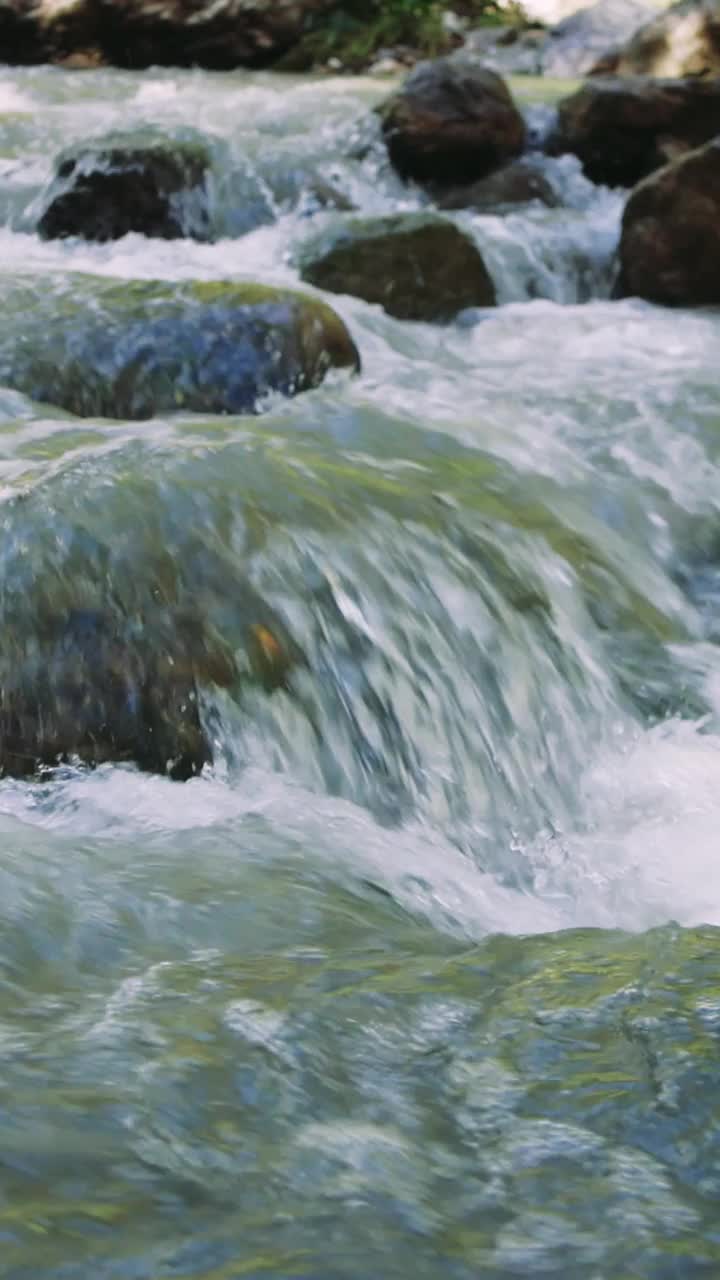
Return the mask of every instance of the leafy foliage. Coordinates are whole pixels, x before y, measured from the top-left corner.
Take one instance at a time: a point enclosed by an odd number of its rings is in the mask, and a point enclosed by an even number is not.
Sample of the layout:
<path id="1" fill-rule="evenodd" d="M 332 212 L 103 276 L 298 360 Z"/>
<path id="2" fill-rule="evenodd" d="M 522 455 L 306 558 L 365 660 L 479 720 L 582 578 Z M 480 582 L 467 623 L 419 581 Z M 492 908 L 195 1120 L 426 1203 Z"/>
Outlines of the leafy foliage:
<path id="1" fill-rule="evenodd" d="M 451 5 L 437 0 L 338 0 L 336 8 L 319 22 L 283 62 L 284 69 L 300 69 L 336 58 L 348 69 L 360 70 L 382 49 L 403 46 L 421 55 L 434 56 L 451 49 L 454 41 L 443 20 L 445 13 L 450 10 L 477 23 L 501 21 L 499 0 L 459 0 Z"/>

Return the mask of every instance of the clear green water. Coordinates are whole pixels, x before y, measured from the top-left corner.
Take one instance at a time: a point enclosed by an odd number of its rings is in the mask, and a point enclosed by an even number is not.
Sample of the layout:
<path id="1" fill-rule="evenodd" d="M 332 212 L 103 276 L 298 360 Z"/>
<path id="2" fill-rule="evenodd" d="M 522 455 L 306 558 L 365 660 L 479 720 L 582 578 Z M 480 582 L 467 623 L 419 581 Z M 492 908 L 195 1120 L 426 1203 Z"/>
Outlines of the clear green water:
<path id="1" fill-rule="evenodd" d="M 505 306 L 446 329 L 400 324 L 354 299 L 334 299 L 360 346 L 365 369 L 251 419 L 178 418 L 135 424 L 81 420 L 0 389 L 2 590 L 51 600 L 146 599 L 148 564 L 161 553 L 178 567 L 199 611 L 232 643 L 239 643 L 237 578 L 244 575 L 285 617 L 308 659 L 289 694 L 205 695 L 217 765 L 185 786 L 120 768 L 62 769 L 49 783 L 0 782 L 0 1270 L 12 1280 L 201 1280 L 402 1277 L 683 1280 L 720 1275 L 720 1067 L 718 531 L 720 420 L 716 373 L 720 317 L 607 301 L 621 199 L 590 187 L 565 160 L 549 165 L 567 208 L 461 221 L 481 241 Z M 366 211 L 416 205 L 387 171 L 364 113 L 379 90 L 365 82 L 300 82 L 256 76 L 74 74 L 34 69 L 0 76 L 1 349 L 12 351 L 87 273 L 130 279 L 254 278 L 294 283 L 293 249 L 319 222 L 302 195 L 314 175 L 330 178 Z M 189 123 L 214 139 L 217 243 L 41 244 L 32 230 L 53 155 L 72 139 L 117 128 L 183 130 Z"/>

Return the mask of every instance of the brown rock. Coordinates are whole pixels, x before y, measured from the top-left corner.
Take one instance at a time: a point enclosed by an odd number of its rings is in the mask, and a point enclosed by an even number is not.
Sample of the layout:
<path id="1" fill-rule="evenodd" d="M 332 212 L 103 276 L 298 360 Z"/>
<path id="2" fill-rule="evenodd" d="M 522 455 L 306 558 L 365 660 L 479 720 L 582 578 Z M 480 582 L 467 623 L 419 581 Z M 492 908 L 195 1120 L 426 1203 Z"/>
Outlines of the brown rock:
<path id="1" fill-rule="evenodd" d="M 669 305 L 720 304 L 720 138 L 656 172 L 640 184 L 631 195 L 624 214 L 620 250 L 621 269 L 620 292 L 640 296 L 652 301 Z"/>
<path id="2" fill-rule="evenodd" d="M 521 152 L 525 139 L 524 121 L 501 77 L 473 59 L 459 54 L 418 64 L 398 92 L 380 107 L 384 136 L 392 163 L 402 177 L 426 183 L 469 183 L 488 174 Z"/>
<path id="3" fill-rule="evenodd" d="M 708 141 L 720 131 L 720 79 L 653 80 L 648 78 L 597 78 L 588 82 L 579 90 L 560 104 L 557 131 L 550 148 L 557 153 L 571 152 L 579 156 L 586 173 L 593 181 L 613 186 L 632 186 L 676 155 Z"/>

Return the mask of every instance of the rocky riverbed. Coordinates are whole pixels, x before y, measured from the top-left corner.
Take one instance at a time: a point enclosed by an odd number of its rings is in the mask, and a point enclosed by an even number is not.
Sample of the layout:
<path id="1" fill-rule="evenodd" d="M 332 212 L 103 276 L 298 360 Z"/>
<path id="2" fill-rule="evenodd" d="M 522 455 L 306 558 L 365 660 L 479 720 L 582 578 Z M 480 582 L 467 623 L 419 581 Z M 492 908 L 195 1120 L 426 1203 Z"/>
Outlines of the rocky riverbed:
<path id="1" fill-rule="evenodd" d="M 716 835 L 720 768 L 717 386 L 720 262 L 716 81 L 710 76 L 591 76 L 585 84 L 507 78 L 463 50 L 392 80 L 240 70 L 5 67 L 0 72 L 0 507 L 0 1092 L 0 1237 L 10 1280 L 110 1280 L 398 1277 L 698 1280 L 717 1275 L 719 896 Z"/>

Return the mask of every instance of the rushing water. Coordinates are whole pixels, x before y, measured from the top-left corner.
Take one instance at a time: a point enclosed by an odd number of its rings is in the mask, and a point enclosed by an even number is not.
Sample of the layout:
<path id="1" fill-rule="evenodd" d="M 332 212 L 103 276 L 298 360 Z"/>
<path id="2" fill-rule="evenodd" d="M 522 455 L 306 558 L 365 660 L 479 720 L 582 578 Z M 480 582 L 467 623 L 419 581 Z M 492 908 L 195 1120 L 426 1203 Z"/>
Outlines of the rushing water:
<path id="1" fill-rule="evenodd" d="M 480 241 L 504 306 L 442 327 L 403 324 L 354 299 L 333 299 L 361 349 L 364 370 L 248 419 L 181 417 L 134 424 L 81 420 L 0 389 L 2 578 L 62 595 L 67 583 L 142 592 L 144 566 L 159 549 L 180 567 L 196 606 L 234 644 L 233 575 L 246 576 L 286 620 L 307 658 L 289 691 L 232 699 L 207 691 L 206 715 L 217 743 L 215 768 L 183 786 L 122 767 L 62 768 L 50 782 L 0 784 L 0 1247 L 8 1280 L 181 1280 L 555 1277 L 565 1280 L 687 1280 L 720 1275 L 720 1063 L 720 655 L 716 607 L 720 594 L 718 313 L 668 313 L 636 301 L 609 302 L 622 198 L 589 185 L 568 157 L 546 164 L 564 207 L 456 219 Z M 124 278 L 297 280 L 293 254 L 330 213 L 317 212 L 313 183 L 329 182 L 366 212 L 415 207 L 420 200 L 388 172 L 368 109 L 382 90 L 367 81 L 288 81 L 261 75 L 71 73 L 33 68 L 0 76 L 0 201 L 4 333 L 24 333 L 25 317 L 8 306 L 18 270 L 44 297 L 86 272 Z M 213 141 L 215 243 L 153 242 L 134 235 L 112 245 L 41 243 L 33 229 L 54 156 L 71 140 L 114 130 L 185 132 L 190 125 Z"/>

